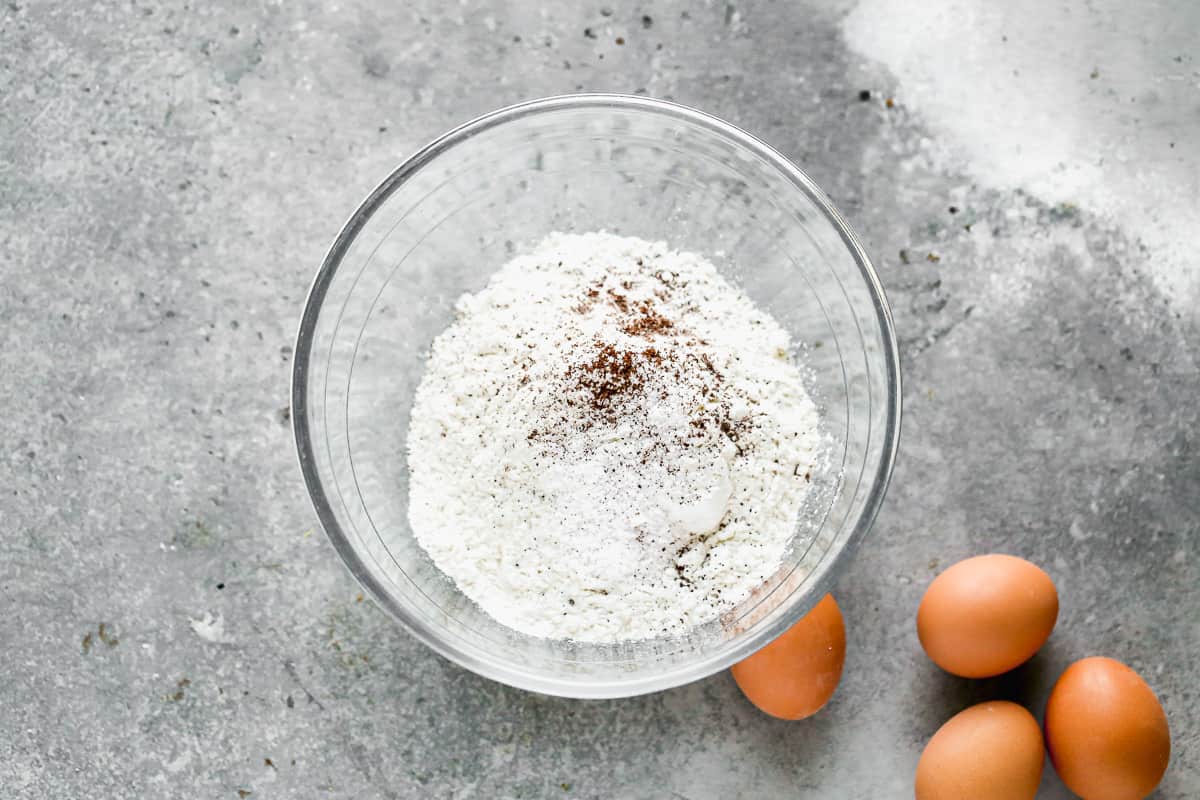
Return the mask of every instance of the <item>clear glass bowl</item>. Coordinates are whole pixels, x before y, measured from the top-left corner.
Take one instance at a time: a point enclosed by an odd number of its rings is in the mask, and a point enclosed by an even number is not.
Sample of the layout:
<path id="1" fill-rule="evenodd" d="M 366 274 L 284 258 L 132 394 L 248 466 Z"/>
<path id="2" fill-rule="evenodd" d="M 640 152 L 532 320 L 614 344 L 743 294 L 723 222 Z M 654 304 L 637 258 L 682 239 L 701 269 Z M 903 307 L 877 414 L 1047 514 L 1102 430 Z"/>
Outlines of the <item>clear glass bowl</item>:
<path id="1" fill-rule="evenodd" d="M 350 217 L 324 260 L 306 302 L 295 353 L 291 400 L 301 467 L 320 520 L 349 569 L 378 603 L 429 647 L 472 671 L 508 684 L 548 694 L 598 698 L 636 695 L 694 681 L 738 662 L 786 630 L 823 596 L 869 528 L 883 499 L 897 446 L 900 414 L 898 357 L 891 316 L 880 283 L 860 243 L 822 191 L 803 172 L 767 145 L 719 119 L 686 107 L 647 98 L 594 94 L 550 98 L 513 106 L 476 119 L 442 136 L 394 170 Z M 411 403 L 431 340 L 453 320 L 452 304 L 464 292 L 477 290 L 516 252 L 554 231 L 594 231 L 631 235 L 702 254 L 782 324 L 805 350 L 811 385 L 833 445 L 834 467 L 821 476 L 786 563 L 751 599 L 688 636 L 603 645 L 540 639 L 520 634 L 492 620 L 439 572 L 413 538 L 407 518 L 406 434 Z"/>

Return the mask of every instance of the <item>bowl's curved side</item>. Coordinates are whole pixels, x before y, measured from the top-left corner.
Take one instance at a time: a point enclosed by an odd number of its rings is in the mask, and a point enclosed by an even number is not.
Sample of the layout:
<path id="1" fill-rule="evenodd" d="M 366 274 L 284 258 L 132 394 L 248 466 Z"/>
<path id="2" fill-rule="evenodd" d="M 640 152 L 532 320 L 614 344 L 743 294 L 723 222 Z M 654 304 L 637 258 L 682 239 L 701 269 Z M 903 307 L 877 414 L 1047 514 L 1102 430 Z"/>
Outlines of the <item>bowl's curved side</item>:
<path id="1" fill-rule="evenodd" d="M 350 572 L 381 607 L 429 648 L 464 667 L 485 676 L 516 687 L 547 694 L 581 698 L 607 698 L 629 696 L 665 689 L 705 677 L 741 660 L 782 633 L 809 610 L 830 587 L 872 525 L 886 493 L 898 448 L 901 411 L 899 353 L 891 314 L 881 282 L 861 242 L 822 190 L 798 167 L 773 148 L 731 124 L 700 111 L 674 103 L 637 96 L 610 94 L 579 94 L 533 100 L 488 113 L 451 130 L 403 162 L 376 187 L 348 219 L 329 248 L 309 290 L 300 321 L 293 358 L 291 396 L 292 422 L 300 468 L 320 523 Z M 823 559 L 805 579 L 805 601 L 787 607 L 732 648 L 699 661 L 654 674 L 609 681 L 555 679 L 522 673 L 439 636 L 436 631 L 401 605 L 376 576 L 340 524 L 320 473 L 311 417 L 310 386 L 321 311 L 340 264 L 369 219 L 395 190 L 438 156 L 481 131 L 525 117 L 564 108 L 604 108 L 608 107 L 663 114 L 697 124 L 732 140 L 775 168 L 819 208 L 853 257 L 871 299 L 883 357 L 883 386 L 870 385 L 873 399 L 877 388 L 885 408 L 873 475 L 858 517 L 835 542 L 836 557 Z"/>

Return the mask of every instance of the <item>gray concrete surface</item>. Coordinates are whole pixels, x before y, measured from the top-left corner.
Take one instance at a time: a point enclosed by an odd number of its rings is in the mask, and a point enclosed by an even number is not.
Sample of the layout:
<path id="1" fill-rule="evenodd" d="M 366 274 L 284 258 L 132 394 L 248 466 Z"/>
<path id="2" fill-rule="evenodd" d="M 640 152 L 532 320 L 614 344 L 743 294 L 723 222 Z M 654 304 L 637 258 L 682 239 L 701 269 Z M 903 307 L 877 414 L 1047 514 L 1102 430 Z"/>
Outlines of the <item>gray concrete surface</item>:
<path id="1" fill-rule="evenodd" d="M 905 797 L 922 744 L 944 719 L 974 699 L 1007 696 L 1041 707 L 1054 677 L 1075 657 L 1106 653 L 1136 666 L 1160 693 L 1173 727 L 1175 754 L 1158 799 L 1200 795 L 1200 607 L 1197 322 L 1195 296 L 1163 290 L 1158 257 L 1116 219 L 1015 186 L 985 183 L 931 155 L 952 136 L 905 102 L 905 86 L 885 65 L 847 47 L 842 22 L 856 3 L 734 2 L 487 3 L 141 2 L 82 4 L 13 0 L 0 7 L 0 422 L 3 534 L 0 538 L 0 796 L 18 798 L 562 797 L 566 798 Z M 647 92 L 705 108 L 760 134 L 803 165 L 831 194 L 875 253 L 902 335 L 906 412 L 902 452 L 887 505 L 871 538 L 836 591 L 850 626 L 846 675 L 831 706 L 803 724 L 769 721 L 746 703 L 727 674 L 639 700 L 583 703 L 539 697 L 487 682 L 430 654 L 362 598 L 317 526 L 297 473 L 286 415 L 289 350 L 301 300 L 325 246 L 353 206 L 396 161 L 451 125 L 504 103 L 579 89 Z M 947 563 L 990 549 L 1019 553 L 1044 565 L 1058 581 L 1064 611 L 1048 648 L 1014 676 L 972 683 L 943 676 L 920 653 L 913 618 L 924 585 Z M 1159 103 L 1153 113 L 1181 132 L 1165 174 L 1197 174 L 1197 102 Z M 1162 91 L 1195 88 L 1195 50 L 1178 54 L 1182 82 Z M 1043 797 L 1069 797 L 1048 769 Z M 1194 14 L 1166 22 L 1199 30 Z M 1155 46 L 1142 24 L 1134 46 Z M 1113 125 L 1139 118 L 1130 104 Z"/>

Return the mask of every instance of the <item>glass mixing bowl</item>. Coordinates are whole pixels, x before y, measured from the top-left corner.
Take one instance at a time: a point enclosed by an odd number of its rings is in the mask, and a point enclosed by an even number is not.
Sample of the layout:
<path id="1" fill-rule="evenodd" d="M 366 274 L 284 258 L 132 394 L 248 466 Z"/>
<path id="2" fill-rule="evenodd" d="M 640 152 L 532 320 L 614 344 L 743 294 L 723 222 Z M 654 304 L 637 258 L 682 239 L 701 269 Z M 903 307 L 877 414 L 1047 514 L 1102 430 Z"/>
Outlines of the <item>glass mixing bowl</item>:
<path id="1" fill-rule="evenodd" d="M 826 593 L 873 521 L 886 490 L 898 441 L 900 411 L 898 356 L 891 316 L 879 280 L 859 241 L 819 187 L 778 152 L 728 123 L 687 107 L 640 97 L 594 94 L 556 97 L 516 105 L 478 118 L 442 136 L 395 169 L 352 215 L 330 248 L 307 298 L 295 352 L 291 405 L 302 472 L 323 527 L 354 576 L 381 606 L 433 650 L 481 675 L 529 690 L 571 697 L 619 697 L 659 690 L 702 678 L 743 659 L 786 630 Z M 416 542 L 409 527 L 406 434 L 413 395 L 432 339 L 453 320 L 453 304 L 462 293 L 479 290 L 510 257 L 554 231 L 595 230 L 655 240 L 705 256 L 790 332 L 809 371 L 809 391 L 820 407 L 829 439 L 831 467 L 813 476 L 815 485 L 785 563 L 753 596 L 723 616 L 683 637 L 600 644 L 534 638 L 500 625 L 458 591 Z"/>

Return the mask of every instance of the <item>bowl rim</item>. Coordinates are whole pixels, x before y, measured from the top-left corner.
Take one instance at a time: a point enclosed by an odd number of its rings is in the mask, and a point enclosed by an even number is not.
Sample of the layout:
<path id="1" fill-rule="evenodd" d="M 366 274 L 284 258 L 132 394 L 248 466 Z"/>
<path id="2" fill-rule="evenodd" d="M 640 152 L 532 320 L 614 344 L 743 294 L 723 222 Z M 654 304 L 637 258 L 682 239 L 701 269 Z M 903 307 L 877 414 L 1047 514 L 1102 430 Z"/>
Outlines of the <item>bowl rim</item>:
<path id="1" fill-rule="evenodd" d="M 470 671 L 511 686 L 548 695 L 593 699 L 629 697 L 675 687 L 712 675 L 756 652 L 796 622 L 822 598 L 873 525 L 888 488 L 898 450 L 902 407 L 899 351 L 892 314 L 880 279 L 862 243 L 822 189 L 799 167 L 768 144 L 740 128 L 706 112 L 674 102 L 636 95 L 608 93 L 580 93 L 546 97 L 514 104 L 483 114 L 444 133 L 404 160 L 383 179 L 349 217 L 327 251 L 307 294 L 292 355 L 291 416 L 300 470 L 321 526 L 351 574 L 386 613 L 433 651 Z M 425 621 L 400 604 L 374 575 L 337 520 L 317 470 L 313 439 L 308 420 L 307 388 L 316 327 L 331 282 L 350 246 L 375 211 L 402 184 L 443 153 L 480 132 L 533 115 L 573 108 L 619 109 L 658 114 L 693 123 L 735 142 L 773 166 L 813 201 L 836 230 L 854 260 L 870 294 L 881 335 L 886 374 L 883 388 L 886 416 L 882 435 L 881 456 L 860 514 L 836 558 L 821 561 L 805 579 L 807 594 L 733 649 L 647 676 L 599 681 L 552 678 L 529 674 L 477 655 L 438 635 Z"/>

